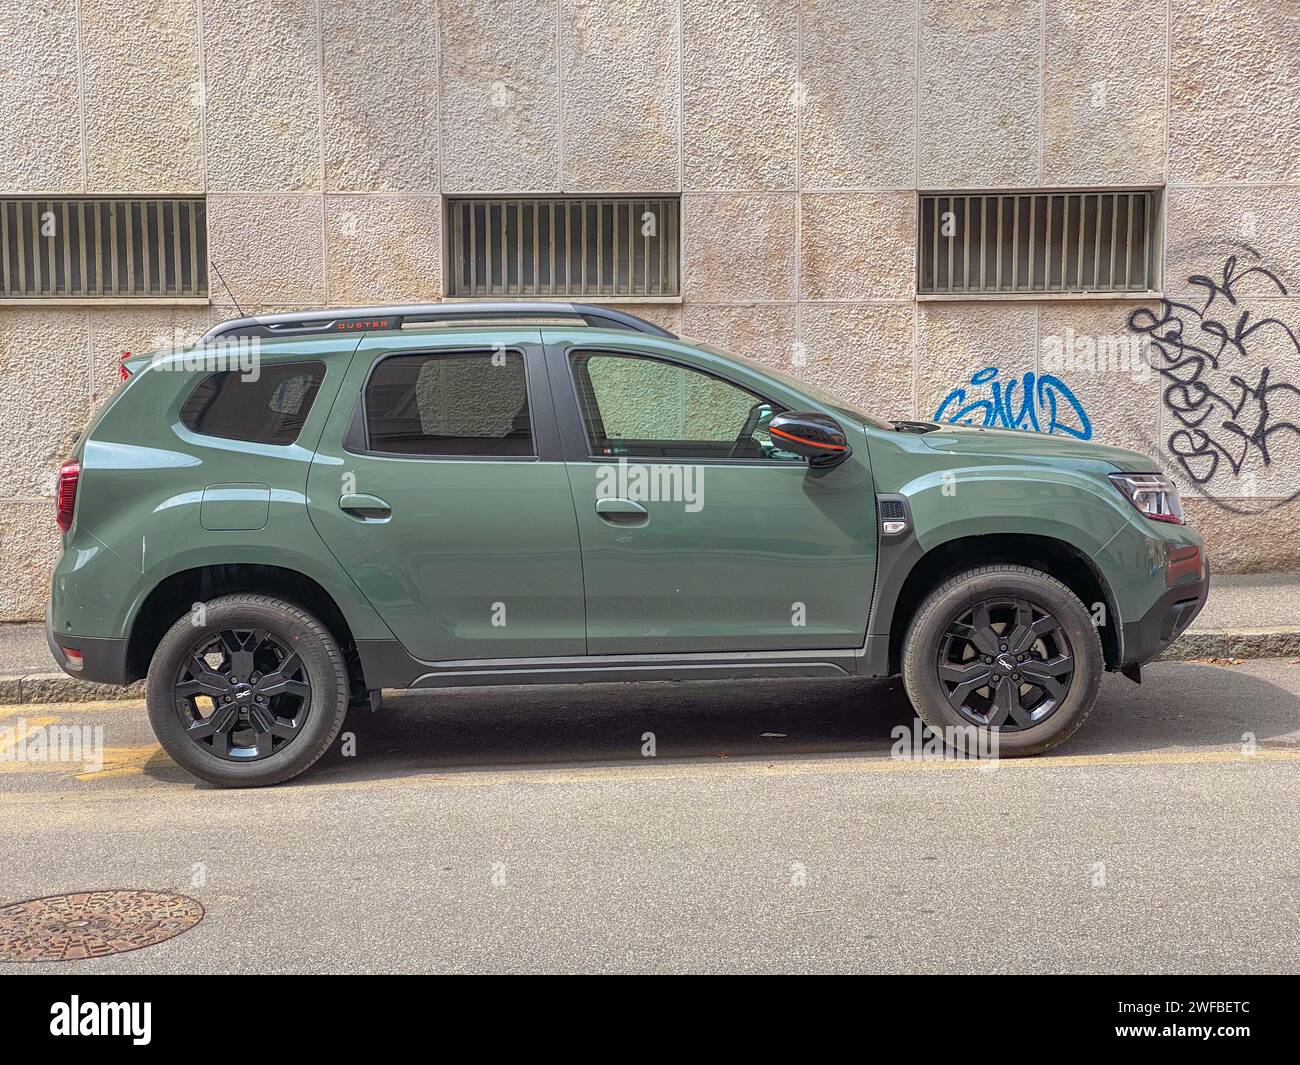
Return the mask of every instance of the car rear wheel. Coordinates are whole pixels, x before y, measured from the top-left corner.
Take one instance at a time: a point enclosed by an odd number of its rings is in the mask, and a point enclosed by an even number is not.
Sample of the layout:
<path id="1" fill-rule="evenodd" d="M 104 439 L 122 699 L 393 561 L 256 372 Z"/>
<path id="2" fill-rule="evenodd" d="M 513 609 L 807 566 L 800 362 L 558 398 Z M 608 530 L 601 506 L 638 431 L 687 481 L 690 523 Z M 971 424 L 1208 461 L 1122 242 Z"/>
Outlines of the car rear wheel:
<path id="1" fill-rule="evenodd" d="M 320 622 L 299 607 L 262 595 L 233 595 L 211 601 L 179 620 L 159 642 L 148 672 L 147 701 L 150 720 L 160 744 L 177 763 L 204 781 L 226 787 L 262 786 L 288 780 L 312 766 L 335 740 L 347 711 L 349 686 L 344 658 L 334 638 Z"/>
<path id="2" fill-rule="evenodd" d="M 1012 757 L 1039 754 L 1061 743 L 1080 727 L 1094 705 L 1105 664 L 1099 637 L 1088 609 L 1068 587 L 1044 572 L 1021 566 L 993 565 L 967 571 L 942 584 L 924 601 L 911 622 L 903 648 L 903 681 L 910 699 L 924 723 L 944 737 L 975 737 L 979 750 Z"/>

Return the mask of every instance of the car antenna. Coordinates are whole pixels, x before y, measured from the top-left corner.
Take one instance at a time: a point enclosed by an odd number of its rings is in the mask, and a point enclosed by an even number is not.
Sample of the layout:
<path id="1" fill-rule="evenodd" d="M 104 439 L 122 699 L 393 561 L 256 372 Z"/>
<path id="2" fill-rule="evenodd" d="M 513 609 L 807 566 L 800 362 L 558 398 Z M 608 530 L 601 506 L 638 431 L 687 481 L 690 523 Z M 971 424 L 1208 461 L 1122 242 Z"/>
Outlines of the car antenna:
<path id="1" fill-rule="evenodd" d="M 226 292 L 230 297 L 241 318 L 246 316 L 239 304 L 237 299 L 226 282 L 215 260 L 210 259 L 213 270 L 216 274 Z"/>

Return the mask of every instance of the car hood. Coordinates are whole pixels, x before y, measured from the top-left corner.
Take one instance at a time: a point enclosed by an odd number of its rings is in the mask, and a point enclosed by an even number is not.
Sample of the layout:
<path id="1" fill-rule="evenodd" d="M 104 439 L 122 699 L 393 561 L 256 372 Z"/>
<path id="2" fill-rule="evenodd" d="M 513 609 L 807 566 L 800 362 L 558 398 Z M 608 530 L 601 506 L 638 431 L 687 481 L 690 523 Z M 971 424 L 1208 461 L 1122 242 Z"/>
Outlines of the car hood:
<path id="1" fill-rule="evenodd" d="M 1055 459 L 1069 461 L 1107 462 L 1123 472 L 1152 472 L 1161 469 L 1156 461 L 1140 452 L 1098 444 L 1065 436 L 1044 434 L 1025 431 L 1002 430 L 938 423 L 934 430 L 922 434 L 921 438 L 928 447 L 944 453 L 959 455 L 980 455 L 1011 459 Z"/>

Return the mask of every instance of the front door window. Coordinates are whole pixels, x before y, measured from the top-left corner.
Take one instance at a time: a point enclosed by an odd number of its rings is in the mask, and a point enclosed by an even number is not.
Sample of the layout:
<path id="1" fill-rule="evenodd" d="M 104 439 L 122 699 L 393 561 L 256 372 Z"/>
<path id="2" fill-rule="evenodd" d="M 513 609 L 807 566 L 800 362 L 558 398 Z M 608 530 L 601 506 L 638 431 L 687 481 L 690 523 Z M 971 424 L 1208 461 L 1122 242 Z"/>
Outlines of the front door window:
<path id="1" fill-rule="evenodd" d="M 774 447 L 766 428 L 777 408 L 756 394 L 720 378 L 672 362 L 633 355 L 579 352 L 572 357 L 572 366 L 591 455 L 596 456 L 678 460 L 775 460 L 801 462 L 799 457 Z"/>

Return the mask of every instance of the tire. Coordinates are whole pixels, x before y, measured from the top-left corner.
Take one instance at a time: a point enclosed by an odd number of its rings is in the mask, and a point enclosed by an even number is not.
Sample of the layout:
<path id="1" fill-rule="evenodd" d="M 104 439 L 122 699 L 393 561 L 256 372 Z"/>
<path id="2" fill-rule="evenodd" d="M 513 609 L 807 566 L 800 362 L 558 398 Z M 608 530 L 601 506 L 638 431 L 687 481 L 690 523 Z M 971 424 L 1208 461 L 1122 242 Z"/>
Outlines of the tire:
<path id="1" fill-rule="evenodd" d="M 966 742 L 975 737 L 978 751 L 994 751 L 1001 757 L 1038 755 L 1061 744 L 1081 726 L 1094 706 L 1105 665 L 1101 643 L 1089 611 L 1067 586 L 1045 573 L 1025 566 L 990 565 L 963 572 L 942 584 L 924 600 L 909 625 L 903 648 L 902 669 L 905 690 L 923 722 L 947 740 L 954 728 L 967 729 Z M 983 669 L 989 671 L 987 683 L 978 687 Z"/>
<path id="2" fill-rule="evenodd" d="M 349 678 L 342 651 L 326 627 L 302 608 L 265 595 L 239 594 L 208 601 L 198 624 L 186 614 L 165 634 L 155 650 L 148 673 L 147 706 L 154 733 L 165 751 L 193 776 L 222 787 L 255 787 L 280 783 L 300 774 L 316 763 L 337 737 L 348 708 Z"/>

